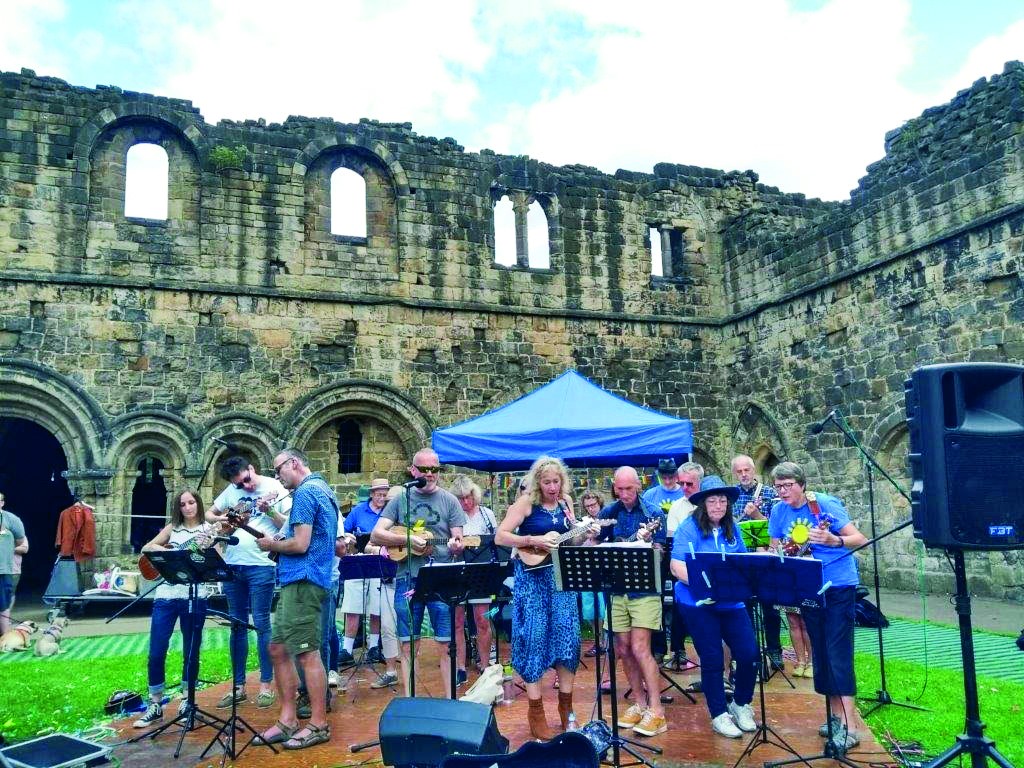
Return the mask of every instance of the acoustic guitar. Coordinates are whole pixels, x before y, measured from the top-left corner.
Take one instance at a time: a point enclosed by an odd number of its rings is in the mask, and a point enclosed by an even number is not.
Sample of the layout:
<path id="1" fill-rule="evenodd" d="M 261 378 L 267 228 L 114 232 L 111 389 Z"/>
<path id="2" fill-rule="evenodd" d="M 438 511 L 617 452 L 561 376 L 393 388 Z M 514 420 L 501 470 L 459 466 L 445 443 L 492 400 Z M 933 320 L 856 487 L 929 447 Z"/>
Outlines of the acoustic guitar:
<path id="1" fill-rule="evenodd" d="M 550 551 L 539 547 L 523 547 L 517 549 L 518 556 L 526 569 L 531 570 L 535 568 L 545 567 L 550 564 L 551 556 Z M 553 546 L 557 546 L 583 534 L 594 524 L 602 527 L 611 526 L 617 524 L 617 519 L 596 519 L 584 516 L 575 526 L 555 539 Z"/>
<path id="2" fill-rule="evenodd" d="M 453 537 L 436 537 L 431 531 L 424 529 L 422 530 L 413 530 L 412 535 L 420 537 L 428 542 L 422 555 L 429 555 L 434 547 L 447 545 L 451 542 Z M 404 561 L 409 553 L 407 548 L 404 544 L 399 546 L 387 545 L 388 556 L 392 561 L 399 562 Z M 464 547 L 478 547 L 482 544 L 479 536 L 463 536 L 462 539 Z M 389 531 L 406 537 L 407 527 L 396 525 Z"/>

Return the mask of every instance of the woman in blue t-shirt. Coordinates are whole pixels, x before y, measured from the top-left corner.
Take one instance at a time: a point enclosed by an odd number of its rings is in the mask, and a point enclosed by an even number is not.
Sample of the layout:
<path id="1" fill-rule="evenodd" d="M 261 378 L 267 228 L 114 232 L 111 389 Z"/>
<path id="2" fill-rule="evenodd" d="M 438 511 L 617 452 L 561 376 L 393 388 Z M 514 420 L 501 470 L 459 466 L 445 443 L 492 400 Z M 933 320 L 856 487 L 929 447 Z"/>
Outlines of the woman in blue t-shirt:
<path id="1" fill-rule="evenodd" d="M 690 630 L 701 664 L 701 686 L 712 721 L 712 730 L 726 737 L 739 738 L 744 730 L 751 733 L 757 729 L 750 703 L 753 696 L 758 651 L 750 618 L 742 601 L 698 605 L 690 590 L 686 563 L 692 552 L 745 552 L 746 548 L 730 509 L 738 497 L 738 488 L 727 486 L 718 476 L 709 476 L 701 483 L 702 490 L 690 496 L 689 501 L 696 506 L 692 514 L 681 523 L 674 534 L 670 571 L 677 579 L 674 596 Z M 723 641 L 729 648 L 736 665 L 734 700 L 727 705 L 723 681 L 724 665 Z"/>
<path id="2" fill-rule="evenodd" d="M 811 641 L 814 685 L 816 692 L 826 696 L 832 721 L 832 729 L 827 722 L 818 732 L 825 737 L 831 729 L 834 746 L 844 752 L 858 744 L 859 740 L 849 727 L 855 708 L 856 687 L 853 664 L 856 587 L 859 581 L 857 563 L 847 550 L 862 546 L 867 540 L 851 521 L 843 504 L 839 499 L 823 493 L 809 494 L 806 490 L 806 475 L 800 466 L 792 462 L 783 462 L 773 468 L 771 475 L 779 500 L 773 508 L 769 524 L 772 549 L 786 548 L 808 554 L 823 563 L 823 580 L 829 587 L 824 593 L 824 607 L 801 607 L 801 614 Z"/>

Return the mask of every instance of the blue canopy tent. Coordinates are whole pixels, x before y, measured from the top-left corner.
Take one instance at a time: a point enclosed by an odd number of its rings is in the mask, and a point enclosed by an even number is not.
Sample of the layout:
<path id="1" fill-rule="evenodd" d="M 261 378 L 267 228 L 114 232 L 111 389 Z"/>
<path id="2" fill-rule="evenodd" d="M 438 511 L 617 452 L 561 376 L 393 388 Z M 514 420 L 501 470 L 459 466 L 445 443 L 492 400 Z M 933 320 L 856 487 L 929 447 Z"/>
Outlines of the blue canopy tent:
<path id="1" fill-rule="evenodd" d="M 664 457 L 678 458 L 692 452 L 692 425 L 688 420 L 674 417 L 637 405 L 601 388 L 573 370 L 569 370 L 544 386 L 506 405 L 469 420 L 433 432 L 432 444 L 442 463 L 491 472 L 525 470 L 541 455 L 555 455 L 571 467 L 652 466 Z"/>

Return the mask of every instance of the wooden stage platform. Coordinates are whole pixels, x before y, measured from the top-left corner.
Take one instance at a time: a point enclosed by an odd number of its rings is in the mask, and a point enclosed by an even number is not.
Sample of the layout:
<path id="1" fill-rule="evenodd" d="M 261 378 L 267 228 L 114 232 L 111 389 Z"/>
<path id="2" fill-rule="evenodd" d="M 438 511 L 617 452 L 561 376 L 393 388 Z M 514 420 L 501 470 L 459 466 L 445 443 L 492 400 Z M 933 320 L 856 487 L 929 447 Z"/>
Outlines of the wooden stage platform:
<path id="1" fill-rule="evenodd" d="M 336 696 L 329 719 L 333 736 L 329 744 L 298 751 L 280 751 L 276 756 L 266 747 L 249 747 L 238 759 L 225 764 L 246 768 L 334 767 L 382 764 L 378 747 L 352 754 L 348 745 L 376 738 L 380 714 L 389 701 L 400 694 L 395 688 L 375 690 L 368 687 L 377 677 L 368 668 L 359 668 L 355 675 L 343 674 L 348 690 Z M 732 766 L 745 749 L 750 736 L 732 740 L 713 734 L 702 695 L 696 693 L 696 706 L 676 691 L 669 690 L 675 701 L 665 705 L 670 727 L 667 733 L 645 740 L 625 730 L 623 735 L 661 747 L 664 754 L 653 757 L 659 766 Z M 769 725 L 803 757 L 822 753 L 823 742 L 816 730 L 824 720 L 824 700 L 813 692 L 812 681 L 793 677 L 794 689 L 778 674 L 765 686 Z M 198 757 L 213 735 L 208 727 L 187 734 L 182 755 L 176 762 L 172 756 L 179 732 L 171 728 L 156 739 L 118 746 L 114 754 L 125 768 L 148 768 L 155 765 L 218 766 L 222 754 L 216 746 L 204 760 Z M 510 752 L 530 738 L 526 718 L 526 694 L 521 692 L 513 703 L 495 706 L 499 732 L 510 740 Z M 581 726 L 594 717 L 595 683 L 592 657 L 586 659 L 577 676 L 575 708 Z M 424 643 L 417 666 L 417 695 L 440 697 L 441 691 L 434 643 Z M 863 742 L 848 755 L 858 763 L 889 763 L 890 757 L 859 718 L 853 727 Z M 239 714 L 258 731 L 274 723 L 278 708 L 258 709 L 251 699 L 239 707 Z M 760 745 L 741 765 L 761 766 L 765 761 L 790 757 L 786 752 L 771 745 Z M 554 673 L 550 671 L 543 682 L 549 725 L 557 727 L 557 690 L 553 687 Z M 229 690 L 227 682 L 199 692 L 198 706 L 224 716 L 226 712 L 214 710 L 214 703 Z M 118 723 L 120 740 L 139 734 L 128 720 Z M 684 687 L 699 676 L 693 673 L 673 675 Z M 251 698 L 258 689 L 256 673 L 252 673 L 246 686 Z M 610 722 L 609 696 L 605 695 L 603 704 L 605 719 Z M 177 704 L 165 707 L 165 719 L 176 715 Z M 760 723 L 760 708 L 755 688 L 754 715 Z M 620 670 L 619 683 L 625 691 L 626 681 Z M 835 762 L 821 759 L 820 766 Z M 630 757 L 623 753 L 623 763 Z"/>

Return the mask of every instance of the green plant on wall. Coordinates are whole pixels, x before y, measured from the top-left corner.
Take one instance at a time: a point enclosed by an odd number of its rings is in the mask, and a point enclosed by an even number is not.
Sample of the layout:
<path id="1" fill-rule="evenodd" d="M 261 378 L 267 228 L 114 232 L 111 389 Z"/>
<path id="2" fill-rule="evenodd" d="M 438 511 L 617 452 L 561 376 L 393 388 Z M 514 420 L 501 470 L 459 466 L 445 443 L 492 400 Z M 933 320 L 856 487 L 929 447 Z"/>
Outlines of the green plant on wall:
<path id="1" fill-rule="evenodd" d="M 248 156 L 248 152 L 245 146 L 239 145 L 232 147 L 223 145 L 219 145 L 214 147 L 210 150 L 209 157 L 211 163 L 215 170 L 219 171 L 230 168 L 242 169 Z"/>

